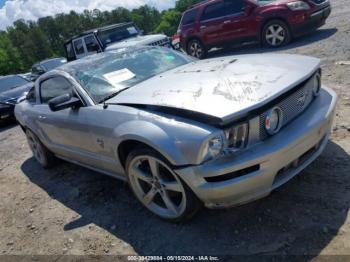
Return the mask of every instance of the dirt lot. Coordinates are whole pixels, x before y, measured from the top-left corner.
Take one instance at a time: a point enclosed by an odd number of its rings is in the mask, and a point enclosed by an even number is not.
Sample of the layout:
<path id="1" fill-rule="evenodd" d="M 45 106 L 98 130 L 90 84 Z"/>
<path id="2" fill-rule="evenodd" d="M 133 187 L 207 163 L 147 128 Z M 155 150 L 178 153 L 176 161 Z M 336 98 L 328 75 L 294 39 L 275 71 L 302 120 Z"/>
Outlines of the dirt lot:
<path id="1" fill-rule="evenodd" d="M 103 255 L 108 254 L 172 255 L 187 254 L 197 255 L 208 254 L 218 255 L 249 254 L 287 254 L 316 256 L 327 254 L 350 255 L 350 218 L 348 217 L 350 200 L 350 65 L 337 65 L 337 61 L 350 60 L 350 7 L 347 0 L 333 0 L 333 12 L 326 26 L 309 36 L 296 41 L 291 45 L 277 52 L 305 54 L 322 58 L 323 82 L 335 89 L 340 98 L 334 133 L 323 155 L 300 175 L 265 199 L 238 208 L 217 211 L 203 210 L 189 223 L 182 225 L 170 224 L 157 219 L 140 206 L 124 183 L 77 166 L 65 163 L 49 171 L 43 170 L 33 158 L 28 148 L 24 135 L 18 126 L 13 125 L 0 128 L 0 254 L 36 255 L 41 254 L 59 255 L 66 254 L 80 255 L 85 254 Z M 212 56 L 242 53 L 255 53 L 268 51 L 255 46 L 215 52 Z"/>

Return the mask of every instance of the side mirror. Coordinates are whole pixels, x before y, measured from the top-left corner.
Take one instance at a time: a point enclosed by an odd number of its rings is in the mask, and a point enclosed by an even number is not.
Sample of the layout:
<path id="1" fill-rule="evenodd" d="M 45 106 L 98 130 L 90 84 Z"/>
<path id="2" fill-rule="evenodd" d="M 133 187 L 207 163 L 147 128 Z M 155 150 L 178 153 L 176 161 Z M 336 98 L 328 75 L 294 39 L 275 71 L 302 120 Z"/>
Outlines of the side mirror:
<path id="1" fill-rule="evenodd" d="M 69 93 L 62 95 L 52 99 L 48 101 L 48 105 L 50 109 L 50 110 L 54 112 L 63 110 L 69 108 L 74 108 L 82 106 L 82 104 L 81 100 L 75 97 L 72 97 L 71 94 L 67 94 Z"/>

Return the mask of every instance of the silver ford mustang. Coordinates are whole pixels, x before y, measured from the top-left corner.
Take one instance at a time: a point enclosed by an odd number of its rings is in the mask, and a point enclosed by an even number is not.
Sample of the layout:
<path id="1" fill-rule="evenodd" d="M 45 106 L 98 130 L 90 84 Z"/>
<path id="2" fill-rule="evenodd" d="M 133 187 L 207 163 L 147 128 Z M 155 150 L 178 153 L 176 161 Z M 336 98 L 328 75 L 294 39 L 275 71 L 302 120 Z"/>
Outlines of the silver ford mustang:
<path id="1" fill-rule="evenodd" d="M 67 64 L 40 77 L 24 101 L 16 106 L 15 115 L 26 134 L 34 156 L 43 167 L 50 167 L 57 157 L 127 181 L 138 200 L 153 213 L 166 220 L 178 221 L 190 218 L 203 204 L 209 208 L 224 208 L 243 204 L 264 197 L 299 173 L 320 155 L 326 144 L 331 130 L 336 104 L 336 93 L 321 85 L 320 61 L 314 58 L 292 55 L 271 54 L 235 56 L 198 61 L 175 51 L 158 47 L 135 47 L 106 52 Z"/>

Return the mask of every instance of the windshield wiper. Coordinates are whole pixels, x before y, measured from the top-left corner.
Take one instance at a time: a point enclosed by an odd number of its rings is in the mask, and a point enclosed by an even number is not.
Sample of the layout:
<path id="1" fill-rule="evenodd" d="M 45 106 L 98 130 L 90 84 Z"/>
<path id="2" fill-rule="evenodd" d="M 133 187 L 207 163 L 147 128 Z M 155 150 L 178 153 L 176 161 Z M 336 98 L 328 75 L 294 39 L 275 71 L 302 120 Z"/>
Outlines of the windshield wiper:
<path id="1" fill-rule="evenodd" d="M 109 95 L 98 102 L 99 104 L 103 103 L 104 105 L 105 107 L 106 105 L 106 103 L 105 102 L 110 99 L 116 96 L 122 92 L 130 88 L 131 87 L 126 87 L 122 89 L 120 89 L 120 90 Z"/>

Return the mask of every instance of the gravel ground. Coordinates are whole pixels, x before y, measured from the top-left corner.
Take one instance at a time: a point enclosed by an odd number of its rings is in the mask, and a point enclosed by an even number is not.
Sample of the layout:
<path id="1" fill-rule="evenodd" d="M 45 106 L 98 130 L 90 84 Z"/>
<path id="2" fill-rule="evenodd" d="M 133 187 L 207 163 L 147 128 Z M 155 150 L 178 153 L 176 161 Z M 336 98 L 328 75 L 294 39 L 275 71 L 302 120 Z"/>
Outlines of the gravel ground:
<path id="1" fill-rule="evenodd" d="M 339 96 L 336 124 L 332 138 L 322 156 L 297 177 L 265 199 L 240 207 L 227 210 L 212 211 L 204 209 L 191 221 L 185 224 L 177 225 L 164 222 L 151 215 L 136 201 L 125 184 L 119 181 L 71 164 L 64 163 L 49 171 L 43 170 L 33 158 L 26 143 L 25 136 L 16 124 L 0 128 L 0 254 L 33 255 L 112 255 L 138 254 L 143 255 L 174 255 L 187 254 L 196 255 L 279 254 L 308 255 L 315 257 L 322 255 L 350 255 L 350 219 L 348 218 L 350 197 L 350 65 L 338 65 L 339 61 L 350 60 L 350 7 L 347 0 L 333 0 L 333 12 L 326 25 L 311 35 L 298 40 L 277 52 L 296 53 L 322 58 L 323 82 L 335 90 Z M 216 56 L 241 53 L 255 53 L 271 51 L 254 46 L 214 52 L 210 56 Z"/>

